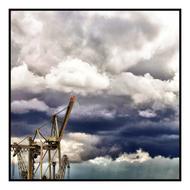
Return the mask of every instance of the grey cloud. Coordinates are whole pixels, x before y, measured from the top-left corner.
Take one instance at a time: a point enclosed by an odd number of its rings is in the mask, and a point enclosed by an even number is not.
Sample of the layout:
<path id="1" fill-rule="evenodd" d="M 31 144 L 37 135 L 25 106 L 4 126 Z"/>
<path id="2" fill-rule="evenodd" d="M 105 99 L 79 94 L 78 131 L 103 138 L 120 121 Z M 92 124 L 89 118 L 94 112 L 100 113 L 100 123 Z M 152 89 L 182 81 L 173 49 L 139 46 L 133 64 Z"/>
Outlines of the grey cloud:
<path id="1" fill-rule="evenodd" d="M 125 52 L 128 49 L 138 49 L 142 47 L 145 42 L 153 40 L 158 34 L 159 30 L 159 26 L 150 22 L 148 18 L 144 15 L 133 12 L 131 13 L 133 20 L 120 18 L 119 17 L 109 18 L 101 16 L 94 16 L 89 19 L 85 12 L 73 11 L 65 11 L 61 12 L 29 12 L 30 15 L 26 17 L 25 12 L 12 15 L 12 42 L 17 47 L 14 52 L 19 55 L 20 59 L 26 62 L 31 70 L 36 73 L 41 74 L 48 73 L 52 65 L 53 67 L 68 56 L 76 57 L 80 59 L 97 65 L 101 68 L 101 66 L 110 60 L 111 54 L 110 50 L 115 47 L 124 48 Z M 33 32 L 31 36 L 30 28 L 24 28 L 29 24 L 34 26 L 35 22 L 39 22 L 42 26 L 40 31 L 36 33 L 34 39 Z M 12 65 L 18 64 L 14 58 L 13 60 Z"/>
<path id="2" fill-rule="evenodd" d="M 113 56 L 120 56 L 118 55 L 112 55 L 112 51 L 114 48 L 118 48 L 122 51 L 126 51 L 135 49 L 135 50 L 139 49 L 143 46 L 146 41 L 151 41 L 158 35 L 159 31 L 159 26 L 150 22 L 143 14 L 132 13 L 130 14 L 136 18 L 133 20 L 120 18 L 118 17 L 113 18 L 109 18 L 98 16 L 94 16 L 89 22 L 88 29 L 86 33 L 86 46 L 81 53 L 82 59 L 89 61 L 95 64 L 100 68 L 109 72 L 113 73 L 113 70 L 108 67 L 109 63 Z"/>
<path id="3" fill-rule="evenodd" d="M 94 38 L 95 39 L 101 41 L 99 42 L 104 42 L 105 44 L 109 46 L 109 45 L 123 47 L 127 49 L 136 49 L 141 48 L 145 40 L 146 41 L 152 40 L 157 36 L 159 29 L 159 27 L 155 24 L 151 23 L 147 17 L 142 14 L 134 13 L 130 13 L 133 17 L 133 19 L 125 19 L 117 17 L 111 18 L 106 18 L 98 16 L 97 16 L 93 18 L 90 30 L 89 29 L 91 40 L 89 41 L 93 43 Z M 94 44 L 97 45 L 97 43 Z"/>
<path id="4" fill-rule="evenodd" d="M 18 100 L 11 102 L 11 112 L 16 113 L 21 113 L 19 114 L 26 113 L 32 110 L 44 112 L 49 112 L 50 110 L 50 108 L 42 101 L 37 100 L 39 99 L 34 98 L 27 101 L 25 100 L 22 100 L 18 101 Z"/>
<path id="5" fill-rule="evenodd" d="M 19 56 L 21 48 L 18 44 L 13 41 L 11 41 L 11 67 L 16 66 L 18 66 L 20 64 L 19 61 Z"/>
<path id="6" fill-rule="evenodd" d="M 127 69 L 128 72 L 131 72 L 136 75 L 143 75 L 147 73 L 149 73 L 155 78 L 163 80 L 167 80 L 172 79 L 175 75 L 175 71 L 173 71 L 169 68 L 171 64 L 169 61 L 171 60 L 173 56 L 179 53 L 178 50 L 178 46 L 177 44 L 166 48 L 157 50 L 152 56 L 150 59 L 147 59 L 141 60 L 136 64 Z"/>

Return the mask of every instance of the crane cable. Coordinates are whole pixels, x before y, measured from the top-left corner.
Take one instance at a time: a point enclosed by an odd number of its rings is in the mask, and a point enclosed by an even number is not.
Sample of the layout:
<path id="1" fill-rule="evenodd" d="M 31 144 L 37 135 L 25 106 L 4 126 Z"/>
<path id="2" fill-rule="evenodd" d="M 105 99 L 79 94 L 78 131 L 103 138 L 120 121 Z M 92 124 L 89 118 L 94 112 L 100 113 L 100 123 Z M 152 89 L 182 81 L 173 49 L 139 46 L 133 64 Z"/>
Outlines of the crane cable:
<path id="1" fill-rule="evenodd" d="M 28 136 L 27 136 L 18 143 L 16 144 L 20 144 L 21 143 L 28 138 L 30 137 Z"/>
<path id="2" fill-rule="evenodd" d="M 67 108 L 67 106 L 65 106 L 65 107 L 61 109 L 55 113 L 52 114 L 55 115 L 56 115 L 66 110 Z"/>

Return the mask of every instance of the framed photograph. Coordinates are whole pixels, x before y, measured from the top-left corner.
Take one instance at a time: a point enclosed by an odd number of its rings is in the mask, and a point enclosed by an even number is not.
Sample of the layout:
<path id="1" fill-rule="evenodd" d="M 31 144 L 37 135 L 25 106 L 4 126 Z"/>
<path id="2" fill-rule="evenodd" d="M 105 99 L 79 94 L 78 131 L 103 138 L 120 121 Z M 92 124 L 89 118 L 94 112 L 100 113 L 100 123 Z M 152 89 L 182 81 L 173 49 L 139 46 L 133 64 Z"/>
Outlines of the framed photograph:
<path id="1" fill-rule="evenodd" d="M 16 181 L 146 181 L 181 181 L 181 9 L 9 9 L 9 118 L 9 181 Z"/>

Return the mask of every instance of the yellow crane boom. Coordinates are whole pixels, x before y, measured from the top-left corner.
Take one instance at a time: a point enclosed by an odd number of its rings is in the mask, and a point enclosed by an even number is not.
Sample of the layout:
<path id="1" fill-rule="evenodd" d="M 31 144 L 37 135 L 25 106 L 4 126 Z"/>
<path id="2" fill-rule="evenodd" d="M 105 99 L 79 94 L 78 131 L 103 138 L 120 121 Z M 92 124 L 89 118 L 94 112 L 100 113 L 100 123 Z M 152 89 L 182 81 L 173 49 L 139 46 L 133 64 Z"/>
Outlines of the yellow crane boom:
<path id="1" fill-rule="evenodd" d="M 76 100 L 76 96 L 71 96 L 70 99 L 66 112 L 62 125 L 59 132 L 59 142 L 61 140 L 63 136 L 63 132 L 68 122 L 71 111 L 74 104 Z"/>

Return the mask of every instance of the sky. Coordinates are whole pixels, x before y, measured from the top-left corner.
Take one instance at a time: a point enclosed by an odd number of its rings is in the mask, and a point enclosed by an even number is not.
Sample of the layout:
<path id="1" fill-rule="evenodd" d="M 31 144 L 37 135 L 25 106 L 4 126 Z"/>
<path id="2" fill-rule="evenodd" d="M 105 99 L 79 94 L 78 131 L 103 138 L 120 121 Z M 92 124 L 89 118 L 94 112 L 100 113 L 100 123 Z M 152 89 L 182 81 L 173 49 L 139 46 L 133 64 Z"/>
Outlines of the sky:
<path id="1" fill-rule="evenodd" d="M 129 179 L 148 178 L 164 178 L 163 171 L 170 171 L 166 178 L 178 178 L 179 140 L 179 13 L 175 11 L 38 11 L 12 11 L 11 17 L 11 141 L 18 141 L 28 135 L 33 135 L 35 128 L 49 120 L 52 113 L 66 106 L 71 95 L 75 95 L 78 99 L 72 111 L 71 116 L 62 141 L 62 149 L 69 157 L 72 163 L 81 163 L 76 168 L 86 167 L 91 171 L 97 171 L 90 177 L 97 178 L 102 172 L 99 166 L 106 167 L 104 177 L 113 172 L 109 168 L 117 169 L 121 175 L 110 175 L 110 178 L 125 178 Z M 161 168 L 159 173 L 150 175 L 151 168 Z M 80 178 L 76 171 L 73 176 Z M 124 164 L 127 171 L 122 171 Z M 89 176 L 88 171 L 83 176 Z"/>

